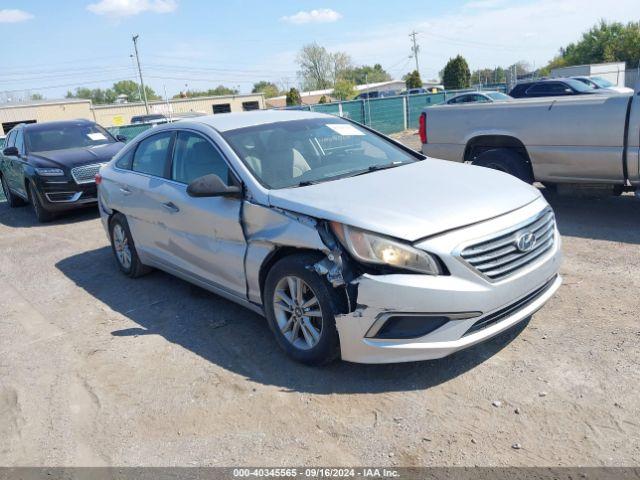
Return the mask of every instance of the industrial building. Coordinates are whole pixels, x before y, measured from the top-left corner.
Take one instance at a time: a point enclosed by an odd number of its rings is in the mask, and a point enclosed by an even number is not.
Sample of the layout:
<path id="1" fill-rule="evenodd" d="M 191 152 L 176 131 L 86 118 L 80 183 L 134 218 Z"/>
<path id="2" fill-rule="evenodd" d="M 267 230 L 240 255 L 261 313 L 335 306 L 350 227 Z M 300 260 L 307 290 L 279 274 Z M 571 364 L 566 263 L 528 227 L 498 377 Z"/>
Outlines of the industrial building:
<path id="1" fill-rule="evenodd" d="M 14 126 L 20 123 L 32 123 L 49 121 L 79 119 L 90 119 L 105 127 L 125 125 L 131 123 L 131 117 L 138 115 L 144 115 L 146 111 L 144 103 L 126 103 L 107 105 L 92 105 L 91 100 L 75 99 L 63 99 L 61 100 L 46 100 L 20 103 L 0 104 L 0 136 L 4 135 Z M 265 108 L 264 98 L 262 94 L 254 94 L 242 95 L 235 95 L 204 97 L 200 97 L 149 102 L 149 113 L 155 113 L 168 115 L 190 113 L 215 114 L 233 112 L 238 112 Z"/>

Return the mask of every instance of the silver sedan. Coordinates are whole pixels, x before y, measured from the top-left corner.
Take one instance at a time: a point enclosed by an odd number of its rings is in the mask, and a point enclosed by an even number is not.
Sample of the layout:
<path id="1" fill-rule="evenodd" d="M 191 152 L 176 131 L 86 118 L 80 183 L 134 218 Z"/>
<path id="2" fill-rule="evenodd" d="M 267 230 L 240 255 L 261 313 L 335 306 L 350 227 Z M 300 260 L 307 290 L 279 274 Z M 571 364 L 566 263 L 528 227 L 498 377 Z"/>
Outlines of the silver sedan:
<path id="1" fill-rule="evenodd" d="M 534 314 L 559 287 L 560 239 L 550 207 L 535 188 L 498 171 L 428 158 L 368 128 L 337 117 L 301 111 L 262 111 L 210 116 L 157 127 L 132 140 L 97 176 L 100 211 L 120 271 L 131 277 L 139 277 L 153 268 L 159 268 L 265 315 L 280 347 L 295 360 L 319 365 L 340 357 L 347 361 L 377 363 L 439 358 L 491 337 Z"/>

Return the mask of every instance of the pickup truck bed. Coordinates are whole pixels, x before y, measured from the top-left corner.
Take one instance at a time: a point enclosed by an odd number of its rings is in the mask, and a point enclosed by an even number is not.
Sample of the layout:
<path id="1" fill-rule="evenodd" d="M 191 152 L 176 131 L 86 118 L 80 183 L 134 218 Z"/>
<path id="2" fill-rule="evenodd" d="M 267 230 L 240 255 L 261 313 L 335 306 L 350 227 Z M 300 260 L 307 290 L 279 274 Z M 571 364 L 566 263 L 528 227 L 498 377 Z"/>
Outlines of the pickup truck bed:
<path id="1" fill-rule="evenodd" d="M 515 100 L 510 102 L 479 104 L 444 105 L 427 108 L 423 111 L 424 130 L 422 152 L 428 156 L 460 162 L 464 161 L 505 170 L 527 181 L 538 181 L 550 184 L 565 183 L 604 184 L 630 188 L 640 185 L 640 97 L 636 95 L 596 95 Z"/>

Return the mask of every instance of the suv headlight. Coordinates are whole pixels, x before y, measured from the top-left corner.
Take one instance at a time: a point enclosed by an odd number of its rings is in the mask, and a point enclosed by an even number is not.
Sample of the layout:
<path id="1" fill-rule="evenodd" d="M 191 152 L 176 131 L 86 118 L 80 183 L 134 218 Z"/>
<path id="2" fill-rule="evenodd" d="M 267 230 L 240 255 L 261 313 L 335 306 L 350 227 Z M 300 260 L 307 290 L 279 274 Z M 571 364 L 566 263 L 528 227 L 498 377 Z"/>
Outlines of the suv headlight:
<path id="1" fill-rule="evenodd" d="M 41 176 L 64 176 L 64 173 L 62 169 L 56 168 L 36 168 L 35 170 L 38 175 Z"/>
<path id="2" fill-rule="evenodd" d="M 331 221 L 332 230 L 338 237 L 340 241 L 353 257 L 365 263 L 391 266 L 399 269 L 408 270 L 425 274 L 436 275 L 442 273 L 437 261 L 432 255 L 406 244 L 369 232 Z"/>

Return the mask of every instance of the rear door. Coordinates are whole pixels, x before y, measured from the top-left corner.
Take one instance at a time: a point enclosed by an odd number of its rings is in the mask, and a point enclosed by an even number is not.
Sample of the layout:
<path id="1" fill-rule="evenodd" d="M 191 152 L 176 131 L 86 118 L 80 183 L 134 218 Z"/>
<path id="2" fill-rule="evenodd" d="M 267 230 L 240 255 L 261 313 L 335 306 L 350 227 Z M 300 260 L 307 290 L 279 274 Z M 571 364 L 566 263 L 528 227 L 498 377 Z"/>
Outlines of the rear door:
<path id="1" fill-rule="evenodd" d="M 166 245 L 168 241 L 166 230 L 162 224 L 163 219 L 162 194 L 169 168 L 171 151 L 175 134 L 175 131 L 164 131 L 145 138 L 137 146 L 130 159 L 130 170 L 125 173 L 120 173 L 114 176 L 113 197 L 113 203 L 127 218 L 135 244 L 143 262 L 148 258 L 163 263 L 170 261 L 166 254 Z M 116 167 L 126 169 L 127 165 L 116 165 Z M 129 160 L 126 155 L 122 160 Z"/>
<path id="2" fill-rule="evenodd" d="M 180 130 L 176 138 L 169 177 L 159 191 L 160 223 L 167 231 L 163 234 L 168 240 L 162 247 L 167 249 L 163 256 L 170 259 L 174 268 L 239 296 L 246 297 L 246 284 L 244 270 L 245 239 L 240 222 L 241 199 L 233 197 L 194 198 L 187 195 L 187 186 L 195 179 L 208 174 L 217 174 L 226 184 L 239 184 L 220 150 L 211 140 L 200 133 L 189 130 Z"/>
<path id="3" fill-rule="evenodd" d="M 23 128 L 19 128 L 16 130 L 15 141 L 15 146 L 18 150 L 19 156 L 11 157 L 10 180 L 10 186 L 13 191 L 26 198 L 27 195 L 24 178 L 24 168 L 27 163 L 27 160 Z"/>

